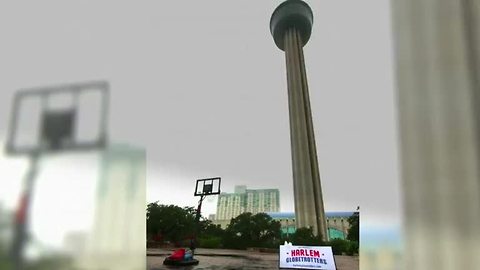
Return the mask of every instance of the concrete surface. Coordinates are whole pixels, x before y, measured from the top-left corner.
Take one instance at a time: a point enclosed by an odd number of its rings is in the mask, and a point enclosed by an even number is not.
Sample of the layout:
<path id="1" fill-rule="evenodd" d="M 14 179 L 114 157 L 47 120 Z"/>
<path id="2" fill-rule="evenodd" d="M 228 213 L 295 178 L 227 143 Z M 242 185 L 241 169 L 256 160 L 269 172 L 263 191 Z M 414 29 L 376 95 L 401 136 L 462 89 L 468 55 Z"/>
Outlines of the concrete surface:
<path id="1" fill-rule="evenodd" d="M 260 253 L 252 251 L 219 249 L 198 249 L 197 248 L 195 258 L 201 262 L 196 266 L 182 267 L 163 266 L 163 260 L 172 253 L 172 249 L 147 249 L 147 270 L 170 269 L 183 269 L 194 270 L 205 269 L 203 270 L 212 269 L 278 269 L 278 253 Z M 359 260 L 358 256 L 335 256 L 336 265 L 338 270 L 359 270 Z"/>

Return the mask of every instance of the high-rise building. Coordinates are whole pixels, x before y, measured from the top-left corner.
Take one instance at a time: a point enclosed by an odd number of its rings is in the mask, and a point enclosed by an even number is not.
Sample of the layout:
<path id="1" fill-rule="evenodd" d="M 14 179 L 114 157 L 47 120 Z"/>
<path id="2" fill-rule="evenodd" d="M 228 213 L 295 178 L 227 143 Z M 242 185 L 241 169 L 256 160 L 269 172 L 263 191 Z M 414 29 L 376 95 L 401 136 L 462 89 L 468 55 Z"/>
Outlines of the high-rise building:
<path id="1" fill-rule="evenodd" d="M 247 189 L 246 186 L 235 186 L 235 193 L 226 193 L 222 192 L 218 197 L 216 217 L 215 223 L 222 225 L 222 227 L 226 227 L 232 218 L 234 218 L 243 213 L 248 212 L 255 214 L 263 212 L 278 212 L 280 208 L 279 189 Z"/>

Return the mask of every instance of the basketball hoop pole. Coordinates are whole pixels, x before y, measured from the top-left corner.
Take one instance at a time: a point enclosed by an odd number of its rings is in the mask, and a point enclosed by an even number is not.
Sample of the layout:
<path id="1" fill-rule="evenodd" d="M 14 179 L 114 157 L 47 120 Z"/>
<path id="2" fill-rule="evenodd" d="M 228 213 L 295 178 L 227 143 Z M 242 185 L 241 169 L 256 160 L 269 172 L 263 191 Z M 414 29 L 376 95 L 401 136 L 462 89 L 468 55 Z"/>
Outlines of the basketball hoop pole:
<path id="1" fill-rule="evenodd" d="M 28 240 L 27 233 L 29 219 L 31 200 L 33 195 L 35 179 L 38 173 L 38 166 L 40 158 L 40 152 L 32 152 L 29 157 L 29 168 L 24 180 L 24 186 L 21 195 L 15 218 L 15 227 L 14 236 L 12 244 L 12 255 L 14 270 L 24 270 L 24 252 L 25 244 Z"/>
<path id="2" fill-rule="evenodd" d="M 207 195 L 201 195 L 200 198 L 197 208 L 195 220 L 195 226 L 196 226 L 193 239 L 192 246 L 191 244 L 192 255 L 194 255 L 194 251 L 196 248 L 197 237 L 200 231 L 200 225 L 201 209 L 203 201 L 206 196 Z"/>
<path id="3" fill-rule="evenodd" d="M 200 232 L 200 225 L 201 209 L 203 201 L 206 196 L 220 194 L 220 189 L 221 177 L 214 177 L 216 178 L 199 179 L 197 180 L 195 189 L 194 196 L 201 196 L 197 208 L 195 218 L 194 230 L 193 235 L 191 242 L 190 248 L 192 251 L 192 256 L 196 247 L 197 237 Z M 216 190 L 215 187 L 213 187 L 216 186 Z"/>

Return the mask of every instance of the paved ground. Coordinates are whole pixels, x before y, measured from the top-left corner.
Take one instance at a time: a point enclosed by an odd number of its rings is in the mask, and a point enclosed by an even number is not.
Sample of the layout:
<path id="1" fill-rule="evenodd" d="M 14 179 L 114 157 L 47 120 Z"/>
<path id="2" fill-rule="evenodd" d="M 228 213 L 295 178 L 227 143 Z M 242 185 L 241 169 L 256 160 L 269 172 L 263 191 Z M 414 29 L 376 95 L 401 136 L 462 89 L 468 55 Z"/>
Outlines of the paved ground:
<path id="1" fill-rule="evenodd" d="M 266 253 L 259 253 L 251 251 L 217 249 L 197 249 L 196 252 L 195 258 L 201 262 L 196 266 L 184 267 L 171 267 L 163 265 L 163 260 L 173 251 L 170 249 L 148 249 L 147 254 L 147 270 L 168 269 L 203 270 L 224 269 L 278 269 L 278 254 Z M 336 265 L 338 270 L 359 270 L 359 261 L 358 256 L 335 256 Z"/>

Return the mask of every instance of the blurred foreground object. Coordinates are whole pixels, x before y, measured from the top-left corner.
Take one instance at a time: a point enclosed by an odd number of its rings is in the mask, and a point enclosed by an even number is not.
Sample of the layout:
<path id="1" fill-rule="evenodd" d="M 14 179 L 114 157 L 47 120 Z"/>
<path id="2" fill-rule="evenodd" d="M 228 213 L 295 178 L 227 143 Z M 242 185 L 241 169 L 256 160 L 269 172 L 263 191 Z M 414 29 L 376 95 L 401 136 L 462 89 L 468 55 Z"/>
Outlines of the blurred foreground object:
<path id="1" fill-rule="evenodd" d="M 475 0 L 451 1 L 453 0 L 433 1 L 402 0 L 392 2 L 397 75 L 400 137 L 405 216 L 405 265 L 410 269 L 478 269 L 480 262 L 480 88 L 480 2 Z"/>
<path id="2" fill-rule="evenodd" d="M 107 140 L 107 117 L 109 93 L 109 86 L 107 82 L 101 81 L 88 82 L 47 87 L 24 89 L 17 92 L 14 98 L 6 147 L 6 152 L 10 155 L 27 155 L 31 156 L 64 151 L 98 149 L 105 147 Z"/>
<path id="3" fill-rule="evenodd" d="M 100 177 L 97 189 L 96 208 L 92 230 L 86 242 L 86 250 L 75 258 L 77 269 L 85 270 L 92 269 L 127 269 L 135 270 L 146 269 L 146 221 L 145 217 L 146 199 L 146 153 L 144 149 L 132 147 L 127 145 L 113 145 L 103 152 Z"/>
<path id="4" fill-rule="evenodd" d="M 15 94 L 6 147 L 7 155 L 28 155 L 30 159 L 30 165 L 26 175 L 18 209 L 15 218 L 15 228 L 11 252 L 14 270 L 23 270 L 25 266 L 24 257 L 24 249 L 27 240 L 30 206 L 34 189 L 34 181 L 38 173 L 40 158 L 46 154 L 78 150 L 102 149 L 106 143 L 106 129 L 108 94 L 108 82 L 88 82 L 82 83 L 21 90 Z M 91 108 L 91 102 L 84 102 L 91 99 L 90 94 L 94 93 L 93 100 L 100 99 L 100 105 L 97 112 Z M 91 113 L 96 114 L 97 121 L 92 121 Z M 88 124 L 94 122 L 95 127 L 89 127 Z"/>

